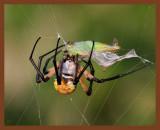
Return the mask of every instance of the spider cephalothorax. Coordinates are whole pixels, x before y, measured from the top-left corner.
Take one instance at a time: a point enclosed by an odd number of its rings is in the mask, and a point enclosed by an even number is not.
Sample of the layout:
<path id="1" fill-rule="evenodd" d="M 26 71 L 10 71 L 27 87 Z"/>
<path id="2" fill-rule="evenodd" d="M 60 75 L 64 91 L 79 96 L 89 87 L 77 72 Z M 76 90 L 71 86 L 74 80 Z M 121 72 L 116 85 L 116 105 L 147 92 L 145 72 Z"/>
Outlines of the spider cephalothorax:
<path id="1" fill-rule="evenodd" d="M 112 46 L 103 44 L 96 42 L 97 46 L 95 46 L 95 42 L 93 41 L 88 41 L 78 42 L 72 43 L 74 42 L 68 42 L 68 47 L 66 44 L 62 45 L 59 45 L 60 39 L 60 37 L 58 38 L 56 48 L 40 56 L 39 59 L 38 65 L 37 66 L 32 57 L 36 46 L 41 37 L 39 37 L 36 42 L 33 48 L 29 59 L 33 65 L 37 72 L 36 78 L 36 82 L 39 83 L 42 81 L 47 82 L 52 76 L 56 75 L 56 78 L 53 83 L 55 88 L 59 93 L 63 94 L 67 94 L 71 93 L 75 90 L 78 83 L 80 82 L 81 86 L 88 96 L 91 95 L 92 91 L 92 87 L 93 81 L 97 82 L 98 83 L 102 83 L 108 81 L 117 79 L 123 77 L 139 70 L 145 67 L 151 63 L 148 60 L 144 59 L 136 54 L 134 50 L 132 50 L 126 54 L 122 56 L 119 56 L 112 52 L 118 49 L 119 49 L 118 42 Z M 91 61 L 92 57 L 95 57 L 99 64 L 104 66 L 106 67 L 110 66 L 118 61 L 129 58 L 136 57 L 142 60 L 145 64 L 133 70 L 107 78 L 100 79 L 94 76 L 94 68 Z M 43 68 L 43 73 L 41 70 L 41 66 L 43 58 L 48 55 L 53 53 L 54 51 L 54 54 L 47 59 Z M 59 63 L 58 65 L 57 63 L 57 58 L 56 56 L 61 52 L 63 52 L 63 57 Z M 54 67 L 48 69 L 47 66 L 51 60 L 54 66 Z M 86 78 L 89 82 L 89 86 L 87 86 L 84 82 L 84 78 Z M 82 47 L 82 43 L 86 43 L 86 47 Z M 85 64 L 83 67 L 79 64 L 82 62 Z M 99 51 L 92 51 L 94 50 L 98 49 L 97 50 Z M 90 71 L 87 70 L 88 67 Z M 100 45 L 102 46 L 100 48 L 99 45 Z"/>
<path id="2" fill-rule="evenodd" d="M 62 67 L 60 69 L 61 73 L 61 77 L 62 77 L 67 80 L 68 78 L 68 80 L 72 80 L 72 81 L 75 79 L 76 75 L 76 68 L 78 67 L 75 60 L 74 56 L 70 57 L 69 54 L 66 59 L 63 59 L 62 63 L 61 61 Z"/>
<path id="3" fill-rule="evenodd" d="M 67 57 L 64 57 L 59 66 L 61 66 L 58 69 L 60 77 L 61 77 L 61 82 L 59 85 L 56 79 L 54 82 L 54 85 L 57 91 L 61 93 L 65 94 L 73 92 L 76 88 L 76 84 L 74 84 L 74 80 L 76 79 L 77 74 L 77 70 L 78 64 L 76 64 L 76 61 L 75 56 L 72 55 L 71 57 L 68 53 L 66 56 Z"/>

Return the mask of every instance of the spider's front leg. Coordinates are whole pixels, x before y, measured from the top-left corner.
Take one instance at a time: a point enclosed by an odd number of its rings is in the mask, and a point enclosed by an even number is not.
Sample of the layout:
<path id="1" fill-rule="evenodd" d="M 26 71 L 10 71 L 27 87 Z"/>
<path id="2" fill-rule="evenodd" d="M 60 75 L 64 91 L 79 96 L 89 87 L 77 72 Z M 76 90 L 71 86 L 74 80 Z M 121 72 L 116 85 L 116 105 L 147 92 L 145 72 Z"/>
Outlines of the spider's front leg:
<path id="1" fill-rule="evenodd" d="M 59 46 L 60 37 L 59 39 L 58 37 L 56 48 L 53 50 L 51 51 L 55 51 L 55 54 L 48 58 L 45 63 L 43 70 L 43 75 L 44 73 L 46 77 L 49 78 L 55 74 L 56 74 L 56 76 L 58 84 L 61 84 L 61 78 L 58 73 L 59 65 L 58 63 L 57 65 L 57 60 L 56 59 L 57 53 L 58 55 L 61 51 L 62 50 L 57 50 L 60 48 L 64 46 L 64 45 Z M 53 60 L 54 67 L 48 70 L 47 71 L 47 67 L 48 65 L 50 60 Z M 41 65 L 41 56 L 39 62 L 39 68 Z M 48 54 L 50 53 L 47 53 L 44 55 Z M 38 74 L 37 73 L 38 76 L 37 77 L 40 75 Z"/>
<path id="2" fill-rule="evenodd" d="M 91 59 L 94 47 L 95 44 L 94 41 L 93 42 L 90 54 L 88 59 L 88 63 L 87 61 L 86 64 L 81 70 L 76 78 L 74 82 L 74 86 L 75 85 L 79 82 L 79 80 L 88 67 L 90 64 L 89 64 L 91 61 Z"/>
<path id="3" fill-rule="evenodd" d="M 36 64 L 33 58 L 33 54 L 35 49 L 38 42 L 41 38 L 40 36 L 36 41 L 31 52 L 29 59 L 35 69 L 40 77 L 44 82 L 48 81 L 50 79 L 48 77 L 44 77 L 44 75 L 40 70 Z"/>
<path id="4" fill-rule="evenodd" d="M 34 63 L 32 63 L 34 67 L 37 71 L 36 77 L 36 81 L 37 83 L 41 83 L 42 79 L 43 81 L 46 80 L 45 82 L 49 80 L 49 78 L 45 77 L 47 79 L 43 79 L 44 75 L 48 74 L 49 71 L 47 70 L 47 66 L 50 60 L 56 58 L 54 57 L 62 51 L 63 50 L 59 49 L 65 46 L 63 45 L 58 46 L 58 44 L 60 40 L 60 38 L 58 38 L 57 43 L 57 47 L 54 49 L 44 54 L 39 57 L 38 66 Z M 55 54 L 46 60 L 46 61 L 45 65 L 43 69 L 43 73 L 41 73 L 41 66 L 43 58 L 52 53 L 53 52 L 55 52 Z M 39 37 L 36 42 L 33 48 L 31 53 L 30 60 L 33 60 L 30 62 L 34 62 L 32 56 L 36 46 L 41 37 Z M 55 68 L 57 69 L 57 64 Z"/>
<path id="5" fill-rule="evenodd" d="M 62 50 L 60 48 L 61 48 L 65 45 L 58 46 L 58 50 L 59 48 L 61 50 L 59 50 L 56 51 L 57 48 L 50 51 L 44 54 L 39 57 L 38 66 L 39 69 L 41 69 L 41 66 L 43 58 L 49 54 L 55 51 L 57 52 L 54 54 L 54 55 L 47 59 L 45 65 L 43 69 L 43 74 L 47 74 L 48 72 L 47 68 L 48 64 L 51 59 L 54 59 L 55 55 L 59 54 Z M 41 82 L 41 79 L 38 73 L 36 75 L 36 82 L 39 83 Z M 59 38 L 58 42 L 60 40 Z"/>
<path id="6" fill-rule="evenodd" d="M 49 73 L 49 70 L 47 70 L 47 67 L 49 63 L 54 57 L 54 55 L 53 55 L 47 59 L 46 60 L 45 64 L 43 68 L 43 74 L 46 75 Z M 43 55 L 39 57 L 38 66 L 39 69 L 41 69 L 41 65 L 42 61 L 44 55 Z M 37 73 L 36 76 L 36 81 L 37 83 L 41 83 L 42 80 L 41 79 L 39 73 Z M 56 53 L 58 54 L 62 51 L 60 50 Z M 59 63 L 57 66 L 59 67 Z"/>

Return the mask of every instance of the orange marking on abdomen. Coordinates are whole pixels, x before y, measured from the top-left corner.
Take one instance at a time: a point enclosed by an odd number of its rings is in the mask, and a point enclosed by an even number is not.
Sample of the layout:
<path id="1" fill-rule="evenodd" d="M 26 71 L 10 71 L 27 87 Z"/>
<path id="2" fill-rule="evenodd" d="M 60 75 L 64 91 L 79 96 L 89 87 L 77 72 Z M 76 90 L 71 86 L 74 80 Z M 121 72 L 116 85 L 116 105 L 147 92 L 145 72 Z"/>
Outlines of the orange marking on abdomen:
<path id="1" fill-rule="evenodd" d="M 71 93 L 75 91 L 75 86 L 72 84 L 69 85 L 65 84 L 63 80 L 62 79 L 61 85 L 58 85 L 56 80 L 55 79 L 54 83 L 53 83 L 56 90 L 58 92 L 61 94 L 65 94 L 66 95 Z"/>

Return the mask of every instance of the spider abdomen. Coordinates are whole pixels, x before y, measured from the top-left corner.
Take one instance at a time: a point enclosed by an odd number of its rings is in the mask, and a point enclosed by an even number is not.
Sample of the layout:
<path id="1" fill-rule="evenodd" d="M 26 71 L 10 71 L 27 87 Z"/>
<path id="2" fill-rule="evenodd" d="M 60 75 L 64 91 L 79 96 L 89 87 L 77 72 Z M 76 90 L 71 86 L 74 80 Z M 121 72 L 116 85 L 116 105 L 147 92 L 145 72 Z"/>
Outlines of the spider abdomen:
<path id="1" fill-rule="evenodd" d="M 57 84 L 57 80 L 54 80 L 54 83 L 53 83 L 56 91 L 61 94 L 62 94 L 66 95 L 71 93 L 75 91 L 75 85 L 74 87 L 73 82 L 64 83 L 66 82 L 63 80 L 61 81 L 61 85 L 59 85 Z"/>

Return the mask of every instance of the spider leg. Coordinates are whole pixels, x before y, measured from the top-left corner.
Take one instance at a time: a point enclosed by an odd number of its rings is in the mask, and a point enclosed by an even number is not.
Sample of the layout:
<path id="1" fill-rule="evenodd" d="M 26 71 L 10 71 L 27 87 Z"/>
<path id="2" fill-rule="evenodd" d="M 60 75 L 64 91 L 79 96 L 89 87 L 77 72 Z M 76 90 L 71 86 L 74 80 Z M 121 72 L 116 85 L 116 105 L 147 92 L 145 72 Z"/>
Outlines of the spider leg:
<path id="1" fill-rule="evenodd" d="M 92 85 L 93 85 L 93 80 L 90 80 L 89 87 L 88 87 L 88 91 L 85 93 L 89 96 L 92 94 Z M 91 75 L 94 76 L 95 71 L 93 65 L 92 65 L 91 61 L 89 62 L 90 72 Z M 82 60 L 84 63 L 87 63 L 87 61 L 84 60 Z M 83 72 L 85 73 L 84 75 L 86 75 L 86 73 L 89 73 L 88 71 Z M 86 77 L 88 77 L 86 76 Z M 88 75 L 88 74 L 87 75 Z"/>
<path id="2" fill-rule="evenodd" d="M 86 94 L 88 91 L 88 87 L 84 82 L 84 77 L 83 75 L 80 79 L 80 84 L 84 92 L 85 90 Z"/>
<path id="3" fill-rule="evenodd" d="M 54 49 L 40 56 L 38 62 L 38 68 L 41 69 L 41 66 L 43 58 L 48 55 L 55 51 L 57 49 Z M 46 74 L 48 73 L 46 69 L 49 62 L 54 56 L 55 55 L 51 56 L 52 58 L 47 59 L 47 64 L 46 62 L 45 66 L 43 70 L 43 73 Z M 41 82 L 39 74 L 37 73 L 36 77 L 36 81 Z M 65 46 L 66 45 L 62 45 L 57 48 L 59 49 Z M 61 52 L 61 51 L 60 49 L 57 53 Z"/>
<path id="4" fill-rule="evenodd" d="M 42 61 L 44 57 L 50 54 L 55 51 L 56 49 L 52 49 L 52 50 L 50 50 L 50 51 L 40 56 L 39 55 L 38 66 L 37 66 L 39 70 L 41 69 L 41 64 L 42 64 Z M 37 72 L 37 74 L 36 74 L 36 82 L 39 83 L 41 82 L 41 76 L 39 75 L 39 72 Z M 33 55 L 37 43 L 37 44 L 41 37 L 38 38 L 34 46 L 32 52 L 31 52 L 31 55 Z M 65 45 L 60 45 L 58 48 L 59 49 L 65 46 Z M 61 50 L 59 50 L 57 53 L 61 52 Z M 45 73 L 43 72 L 43 74 L 47 74 L 47 72 L 46 72 Z M 32 56 L 31 56 L 32 57 Z"/>
<path id="5" fill-rule="evenodd" d="M 48 73 L 47 67 L 49 63 L 54 57 L 54 55 L 53 55 L 47 59 L 46 60 L 43 70 L 43 73 L 46 74 Z M 57 53 L 57 54 L 61 52 L 61 51 L 60 49 Z"/>
<path id="6" fill-rule="evenodd" d="M 50 70 L 51 68 L 47 69 L 49 62 L 54 58 L 54 55 L 50 57 L 46 61 L 43 69 L 43 74 L 45 74 L 45 75 L 50 75 L 49 73 L 50 73 Z M 36 81 L 37 81 L 37 83 L 40 83 L 41 81 L 39 74 L 37 73 L 37 75 L 36 75 Z M 60 53 L 61 51 L 60 49 L 57 53 Z M 59 65 L 57 67 L 59 67 Z M 53 73 L 51 72 L 51 73 Z M 39 66 L 40 67 L 40 66 Z M 40 69 L 40 68 L 39 68 Z M 55 71 L 55 70 L 54 70 Z M 54 72 L 55 73 L 55 72 Z M 50 77 L 50 76 L 49 77 Z"/>
<path id="7" fill-rule="evenodd" d="M 75 79 L 74 84 L 76 85 L 79 81 L 79 80 L 83 74 L 84 72 L 87 68 L 88 67 L 91 60 L 92 55 L 93 51 L 94 45 L 95 44 L 93 40 L 93 42 L 92 47 L 88 61 L 82 70 L 79 74 Z"/>
<path id="8" fill-rule="evenodd" d="M 53 62 L 55 69 L 56 76 L 58 85 L 62 84 L 61 83 L 61 78 L 58 73 L 58 69 L 56 59 L 58 48 L 59 43 L 60 39 L 60 36 L 57 41 L 56 50 L 55 48 L 55 53 L 54 57 Z"/>
<path id="9" fill-rule="evenodd" d="M 78 72 L 79 67 L 78 60 L 79 55 L 77 53 L 75 59 L 76 68 L 74 80 L 77 78 Z"/>
<path id="10" fill-rule="evenodd" d="M 45 76 L 45 77 L 49 77 L 50 79 L 54 74 L 55 76 L 55 68 L 53 67 L 51 68 L 50 69 L 49 67 L 48 72 Z"/>
<path id="11" fill-rule="evenodd" d="M 115 80 L 126 76 L 133 73 L 138 71 L 148 66 L 149 65 L 151 64 L 149 63 L 147 63 L 133 70 L 131 70 L 127 72 L 119 74 L 116 75 L 111 77 L 100 79 L 92 75 L 87 72 L 89 74 L 86 74 L 86 76 L 87 80 L 92 81 L 94 81 L 98 83 L 102 83 L 108 81 Z"/>
<path id="12" fill-rule="evenodd" d="M 92 90 L 93 80 L 91 80 L 89 86 L 89 88 L 87 94 L 89 97 L 92 93 Z M 95 76 L 94 75 L 94 73 L 95 71 L 91 62 L 90 63 L 90 71 L 91 75 Z"/>
<path id="13" fill-rule="evenodd" d="M 49 80 L 49 78 L 48 77 L 44 77 L 44 75 L 40 70 L 33 59 L 33 54 L 36 46 L 41 37 L 39 37 L 36 41 L 31 52 L 31 54 L 29 58 L 29 59 L 31 62 L 33 66 L 36 70 L 41 79 L 45 82 Z"/>

